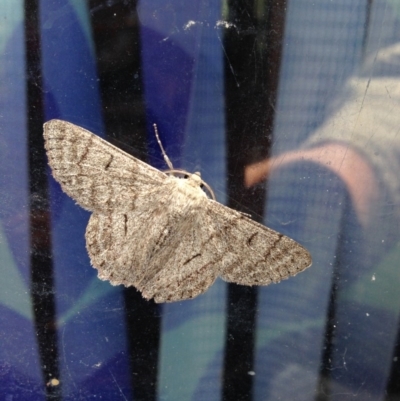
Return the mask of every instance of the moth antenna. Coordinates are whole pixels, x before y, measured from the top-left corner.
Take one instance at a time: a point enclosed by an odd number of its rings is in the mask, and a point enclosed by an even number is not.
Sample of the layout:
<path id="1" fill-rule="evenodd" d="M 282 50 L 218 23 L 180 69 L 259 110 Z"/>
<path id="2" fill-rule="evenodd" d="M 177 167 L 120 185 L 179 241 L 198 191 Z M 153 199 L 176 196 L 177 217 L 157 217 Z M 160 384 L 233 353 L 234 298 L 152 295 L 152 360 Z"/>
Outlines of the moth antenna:
<path id="1" fill-rule="evenodd" d="M 155 133 L 156 138 L 159 145 L 164 159 L 170 170 L 172 170 L 174 169 L 172 163 L 168 157 L 164 149 L 160 139 L 159 136 L 157 126 L 155 123 L 153 125 Z"/>

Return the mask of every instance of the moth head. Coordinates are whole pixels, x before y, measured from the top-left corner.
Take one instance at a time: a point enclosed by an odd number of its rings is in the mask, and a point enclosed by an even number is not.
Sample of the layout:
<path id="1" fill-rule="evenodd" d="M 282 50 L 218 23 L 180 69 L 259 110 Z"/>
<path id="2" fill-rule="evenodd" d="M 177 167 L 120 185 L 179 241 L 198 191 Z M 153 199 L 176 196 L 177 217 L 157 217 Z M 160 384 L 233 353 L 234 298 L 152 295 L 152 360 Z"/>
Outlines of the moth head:
<path id="1" fill-rule="evenodd" d="M 196 188 L 200 188 L 205 192 L 207 196 L 214 200 L 216 199 L 213 191 L 209 185 L 204 181 L 202 180 L 200 172 L 196 172 L 194 173 L 189 175 L 187 179 L 188 180 L 188 184 Z"/>
<path id="2" fill-rule="evenodd" d="M 202 180 L 200 172 L 196 172 L 192 174 L 184 170 L 174 169 L 173 170 L 169 170 L 165 171 L 166 174 L 171 175 L 178 177 L 180 176 L 184 178 L 187 184 L 195 188 L 200 188 L 205 192 L 206 196 L 214 200 L 216 199 L 213 191 L 209 185 L 204 181 Z"/>
<path id="3" fill-rule="evenodd" d="M 203 181 L 202 181 L 200 172 L 196 172 L 192 174 L 187 178 L 187 183 L 192 186 L 195 187 L 199 187 L 202 185 Z"/>

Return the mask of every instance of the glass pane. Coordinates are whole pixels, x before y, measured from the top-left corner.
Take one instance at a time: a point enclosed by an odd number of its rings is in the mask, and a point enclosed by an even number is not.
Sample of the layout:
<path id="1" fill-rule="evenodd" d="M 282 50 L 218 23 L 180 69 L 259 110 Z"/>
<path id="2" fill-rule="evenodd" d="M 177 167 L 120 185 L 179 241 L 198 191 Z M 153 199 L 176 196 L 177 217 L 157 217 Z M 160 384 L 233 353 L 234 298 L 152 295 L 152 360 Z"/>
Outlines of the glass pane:
<path id="1" fill-rule="evenodd" d="M 0 199 L 0 385 L 4 399 L 203 400 L 386 400 L 399 398 L 399 252 L 400 151 L 399 132 L 400 72 L 400 8 L 395 0 L 314 1 L 306 0 L 252 1 L 60 0 L 6 1 L 0 4 L 0 180 L 2 188 Z M 92 212 L 83 209 L 63 191 L 49 169 L 43 138 L 43 123 L 52 119 L 65 120 L 89 130 L 120 149 L 160 170 L 168 169 L 154 132 L 155 123 L 165 150 L 175 169 L 185 170 L 182 181 L 197 171 L 214 192 L 217 201 L 241 212 L 237 221 L 252 219 L 297 241 L 311 252 L 313 263 L 309 269 L 280 283 L 267 286 L 245 286 L 217 279 L 207 291 L 191 300 L 159 304 L 143 298 L 139 290 L 99 280 L 86 249 L 85 231 Z M 161 250 L 175 256 L 184 245 L 192 246 L 195 258 L 218 242 L 220 253 L 203 267 L 216 276 L 224 276 L 229 267 L 238 266 L 243 280 L 251 276 L 250 260 L 254 259 L 253 237 L 247 238 L 243 247 L 237 237 L 236 223 L 226 224 L 217 212 L 214 219 L 192 220 L 189 213 L 178 219 L 175 246 Z M 146 221 L 134 210 L 128 212 L 137 237 L 152 253 L 152 230 L 161 224 L 156 217 Z M 130 260 L 143 249 L 131 241 L 115 250 Z M 103 222 L 116 213 L 114 208 L 93 213 Z M 122 193 L 127 194 L 135 186 L 127 170 Z M 118 177 L 99 189 L 105 193 L 120 184 Z M 201 247 L 194 239 L 198 232 L 210 234 Z M 98 228 L 99 237 L 117 228 L 107 225 Z M 256 264 L 270 259 L 279 241 Z M 81 156 L 80 162 L 69 167 L 82 177 Z M 229 256 L 237 255 L 227 268 Z"/>

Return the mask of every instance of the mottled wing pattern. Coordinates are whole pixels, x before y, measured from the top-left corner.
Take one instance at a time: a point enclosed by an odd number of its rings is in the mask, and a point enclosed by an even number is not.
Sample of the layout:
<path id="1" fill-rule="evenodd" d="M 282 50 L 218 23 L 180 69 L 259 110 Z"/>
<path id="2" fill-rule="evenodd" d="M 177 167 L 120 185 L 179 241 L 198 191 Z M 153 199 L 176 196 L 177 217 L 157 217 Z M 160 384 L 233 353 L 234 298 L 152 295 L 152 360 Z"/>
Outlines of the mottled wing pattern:
<path id="1" fill-rule="evenodd" d="M 88 131 L 71 123 L 59 120 L 51 120 L 44 125 L 45 146 L 54 178 L 61 184 L 63 190 L 84 208 L 91 211 L 110 212 L 114 210 L 127 211 L 134 209 L 137 198 L 141 196 L 152 197 L 152 193 L 168 176 L 122 151 Z"/>
<path id="2" fill-rule="evenodd" d="M 193 298 L 207 290 L 213 283 L 218 275 L 221 256 L 216 254 L 218 238 L 212 231 L 211 215 L 204 215 L 201 209 L 194 209 L 183 215 L 175 212 L 173 207 L 169 208 L 167 204 L 163 210 L 144 208 L 138 213 L 119 214 L 115 213 L 110 215 L 92 214 L 86 233 L 87 247 L 93 265 L 99 270 L 99 278 L 110 281 L 114 285 L 122 284 L 126 286 L 133 285 L 142 292 L 143 296 L 148 299 L 154 298 L 155 302 L 170 302 Z"/>
<path id="3" fill-rule="evenodd" d="M 295 275 L 311 265 L 310 253 L 294 241 L 253 221 L 240 213 L 225 207 L 216 202 L 206 199 L 200 207 L 194 208 L 184 215 L 177 213 L 172 204 L 168 202 L 160 207 L 141 208 L 139 213 L 103 215 L 94 213 L 90 220 L 86 235 L 88 251 L 93 264 L 99 271 L 99 278 L 110 281 L 114 284 L 133 285 L 140 290 L 146 299 L 154 298 L 156 302 L 170 302 L 193 298 L 207 290 L 219 275 L 226 281 L 244 285 L 267 285 Z"/>
<path id="4" fill-rule="evenodd" d="M 65 192 L 73 198 L 83 207 L 93 212 L 86 231 L 87 249 L 93 266 L 98 268 L 98 277 L 115 285 L 135 286 L 148 299 L 154 298 L 155 302 L 170 302 L 193 298 L 207 290 L 219 275 L 228 282 L 246 285 L 268 285 L 297 274 L 311 265 L 311 258 L 307 250 L 291 239 L 253 221 L 244 215 L 205 197 L 200 188 L 200 178 L 194 174 L 186 180 L 167 175 L 132 157 L 84 129 L 63 121 L 53 120 L 45 124 L 44 134 L 49 161 L 54 176 Z"/>
<path id="5" fill-rule="evenodd" d="M 152 277 L 148 276 L 138 287 L 145 298 L 154 298 L 156 302 L 170 302 L 194 298 L 203 293 L 213 284 L 219 273 L 219 256 L 216 252 L 216 243 L 218 239 L 212 228 L 211 216 L 205 215 L 203 208 L 194 208 L 182 219 L 175 222 L 169 235 L 165 237 L 159 251 L 152 257 L 152 261 L 149 265 L 155 273 Z M 204 202 L 208 202 L 205 197 Z"/>
<path id="6" fill-rule="evenodd" d="M 214 230 L 219 233 L 218 252 L 221 256 L 220 262 L 220 276 L 226 281 L 244 285 L 267 285 L 271 283 L 277 283 L 306 269 L 311 265 L 311 257 L 308 251 L 295 241 L 254 221 L 240 213 L 209 199 L 207 205 L 208 213 L 214 216 L 213 220 L 215 225 Z"/>

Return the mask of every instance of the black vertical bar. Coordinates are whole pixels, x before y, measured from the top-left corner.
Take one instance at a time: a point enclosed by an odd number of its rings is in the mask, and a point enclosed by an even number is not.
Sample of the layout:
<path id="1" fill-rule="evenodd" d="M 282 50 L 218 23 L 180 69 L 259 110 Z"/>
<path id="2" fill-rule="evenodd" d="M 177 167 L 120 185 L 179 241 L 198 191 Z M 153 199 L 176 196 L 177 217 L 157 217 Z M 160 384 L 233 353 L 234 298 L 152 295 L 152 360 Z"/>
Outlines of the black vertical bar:
<path id="1" fill-rule="evenodd" d="M 393 354 L 392 359 L 392 364 L 387 384 L 385 401 L 400 401 L 400 320 L 399 320 L 397 337 Z"/>
<path id="2" fill-rule="evenodd" d="M 132 153 L 143 160 L 143 151 L 147 150 L 147 144 L 141 61 L 140 30 L 136 7 L 137 1 L 111 3 L 104 0 L 90 0 L 91 18 L 96 49 L 98 71 L 106 132 L 110 141 L 117 140 L 116 145 Z M 160 328 L 160 315 L 158 306 L 152 301 L 146 301 L 136 289 L 131 287 L 124 290 L 126 312 L 127 334 L 129 345 L 132 388 L 135 400 L 148 401 L 155 401 L 157 397 L 158 363 Z"/>
<path id="3" fill-rule="evenodd" d="M 96 52 L 96 60 L 99 79 L 104 121 L 109 140 L 117 139 L 120 144 L 128 145 L 124 150 L 141 149 L 135 156 L 143 159 L 143 153 L 147 153 L 147 139 L 141 61 L 140 28 L 136 7 L 138 1 L 128 1 L 110 2 L 106 0 L 90 0 L 91 20 Z"/>
<path id="4" fill-rule="evenodd" d="M 366 15 L 364 27 L 364 33 L 362 43 L 362 53 L 363 59 L 365 58 L 366 54 L 370 29 L 371 15 L 372 10 L 373 0 L 367 0 L 366 3 Z"/>
<path id="5" fill-rule="evenodd" d="M 332 283 L 326 321 L 323 351 L 322 353 L 315 401 L 329 401 L 331 397 L 331 382 L 330 373 L 332 370 L 332 360 L 334 348 L 334 342 L 336 322 L 336 310 L 337 290 L 340 279 L 338 270 L 340 264 L 337 257 L 333 272 Z"/>
<path id="6" fill-rule="evenodd" d="M 225 351 L 224 368 L 223 385 L 223 401 L 230 401 L 232 400 L 243 401 L 252 399 L 252 388 L 253 382 L 251 372 L 253 368 L 253 359 L 255 335 L 256 306 L 257 302 L 257 293 L 253 287 L 243 287 L 232 284 L 228 286 L 227 329 L 227 333 Z"/>
<path id="7" fill-rule="evenodd" d="M 30 252 L 31 274 L 31 294 L 34 312 L 35 324 L 42 371 L 46 385 L 46 391 L 47 399 L 55 400 L 60 399 L 60 384 L 52 379 L 59 379 L 57 336 L 55 320 L 56 315 L 54 294 L 53 277 L 51 231 L 48 188 L 46 169 L 47 165 L 44 146 L 43 133 L 44 112 L 42 98 L 41 61 L 41 47 L 39 21 L 39 0 L 26 0 L 24 5 L 25 17 L 26 70 L 27 82 L 27 118 L 30 190 Z"/>
<path id="8" fill-rule="evenodd" d="M 324 343 L 321 359 L 315 401 L 329 401 L 331 398 L 331 373 L 333 369 L 332 363 L 334 351 L 335 330 L 337 329 L 339 323 L 337 321 L 337 299 L 340 280 L 340 269 L 343 268 L 342 263 L 342 256 L 345 252 L 343 251 L 344 243 L 344 238 L 346 234 L 349 211 L 351 207 L 351 201 L 347 193 L 342 203 L 343 205 L 337 245 L 335 254 L 336 256 L 333 271 L 331 288 L 325 328 Z"/>
<path id="9" fill-rule="evenodd" d="M 160 333 L 160 311 L 159 306 L 152 301 L 148 301 L 144 299 L 139 291 L 132 287 L 125 289 L 125 296 L 126 316 L 131 362 L 132 378 L 135 400 L 146 401 L 157 401 L 158 368 L 159 347 Z"/>
<path id="10" fill-rule="evenodd" d="M 265 158 L 269 155 L 275 116 L 275 109 L 279 80 L 286 10 L 286 1 L 279 0 L 272 2 L 267 1 L 231 0 L 228 3 L 228 18 L 231 28 L 225 32 L 224 42 L 225 52 L 225 82 L 227 139 L 228 155 L 227 161 L 229 205 L 249 213 L 255 213 L 260 221 L 264 212 L 265 187 L 261 186 L 249 190 L 244 187 L 243 174 L 245 166 Z M 246 401 L 252 399 L 253 375 L 252 377 L 257 303 L 257 289 L 230 284 L 228 288 L 227 327 L 223 383 L 223 401 Z"/>

